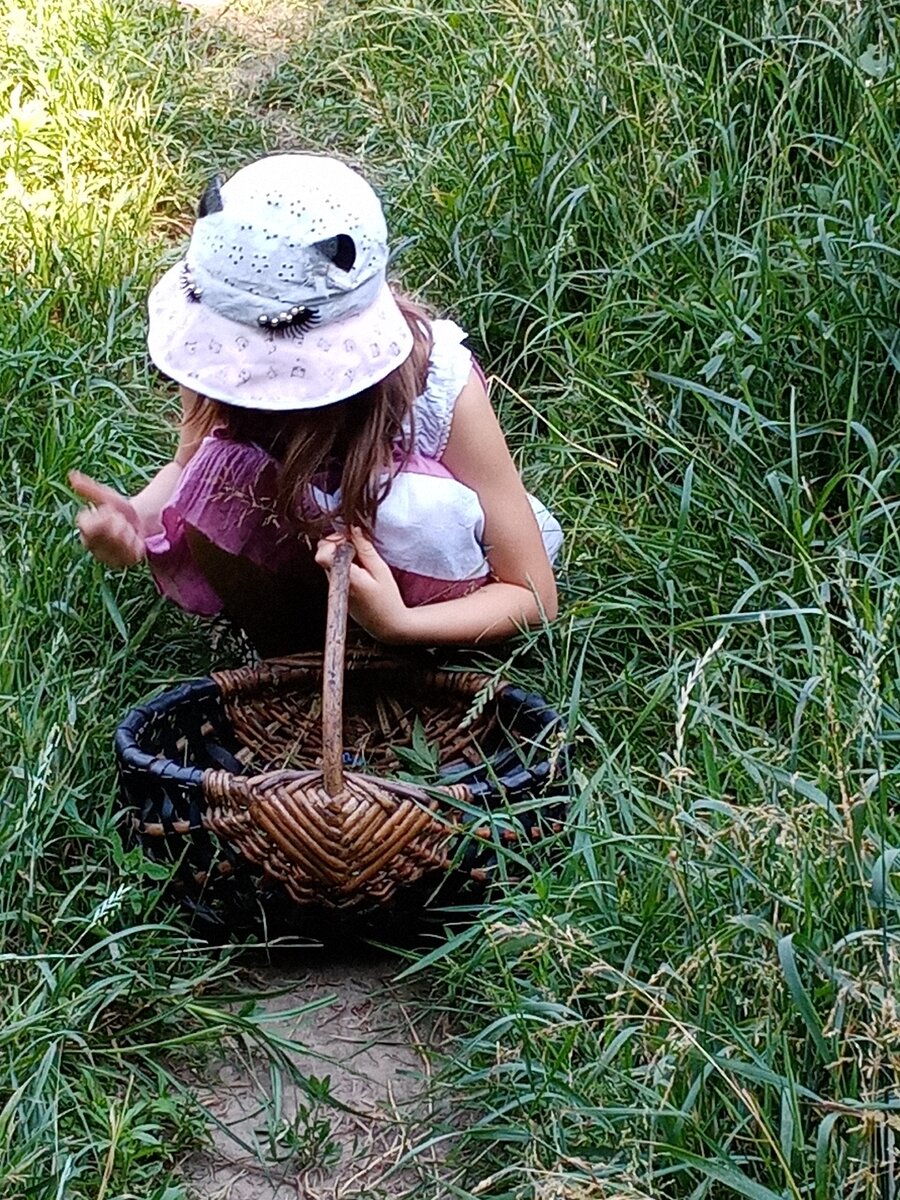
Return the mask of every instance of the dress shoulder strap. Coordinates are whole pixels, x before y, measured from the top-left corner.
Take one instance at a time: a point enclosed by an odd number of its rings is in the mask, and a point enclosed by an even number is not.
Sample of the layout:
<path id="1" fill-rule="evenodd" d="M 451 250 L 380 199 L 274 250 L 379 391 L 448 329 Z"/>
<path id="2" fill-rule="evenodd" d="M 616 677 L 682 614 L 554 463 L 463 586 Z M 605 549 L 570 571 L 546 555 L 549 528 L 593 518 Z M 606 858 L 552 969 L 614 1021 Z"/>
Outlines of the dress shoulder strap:
<path id="1" fill-rule="evenodd" d="M 473 363 L 471 351 L 463 345 L 467 333 L 451 320 L 438 319 L 431 322 L 432 347 L 425 389 L 413 404 L 415 428 L 415 451 L 424 457 L 440 460 L 449 439 L 454 407 L 459 395 L 469 378 Z"/>

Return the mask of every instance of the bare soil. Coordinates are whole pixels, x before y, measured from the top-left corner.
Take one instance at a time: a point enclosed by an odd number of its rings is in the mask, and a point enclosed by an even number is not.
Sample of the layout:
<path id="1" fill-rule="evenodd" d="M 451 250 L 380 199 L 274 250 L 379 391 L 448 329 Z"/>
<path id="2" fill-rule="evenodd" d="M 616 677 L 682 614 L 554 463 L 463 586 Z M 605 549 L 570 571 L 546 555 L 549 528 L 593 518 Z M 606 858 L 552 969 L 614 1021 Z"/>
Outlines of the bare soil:
<path id="1" fill-rule="evenodd" d="M 187 1080 L 212 1115 L 209 1147 L 192 1154 L 182 1167 L 190 1195 L 198 1200 L 341 1200 L 364 1196 L 369 1200 L 403 1196 L 441 1173 L 438 1153 L 409 1153 L 434 1121 L 429 1086 L 428 1049 L 440 1043 L 442 1031 L 423 1019 L 409 990 L 390 981 L 399 968 L 398 960 L 362 950 L 340 959 L 313 959 L 308 972 L 269 967 L 252 971 L 243 980 L 245 988 L 265 997 L 260 1006 L 274 1017 L 269 1028 L 297 1046 L 288 1055 L 302 1073 L 321 1083 L 328 1095 L 320 1101 L 286 1079 L 274 1085 L 265 1063 L 238 1047 L 228 1046 L 220 1060 Z M 293 1010 L 318 1002 L 316 1010 L 299 1015 Z"/>

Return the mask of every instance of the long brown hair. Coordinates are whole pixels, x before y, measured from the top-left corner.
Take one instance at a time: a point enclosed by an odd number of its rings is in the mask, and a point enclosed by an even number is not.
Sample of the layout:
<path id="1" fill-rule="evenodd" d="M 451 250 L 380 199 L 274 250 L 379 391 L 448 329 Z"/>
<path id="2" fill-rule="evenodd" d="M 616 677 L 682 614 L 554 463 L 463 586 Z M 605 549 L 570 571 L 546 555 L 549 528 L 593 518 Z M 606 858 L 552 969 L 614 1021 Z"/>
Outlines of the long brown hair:
<path id="1" fill-rule="evenodd" d="M 330 531 L 337 518 L 345 527 L 356 526 L 372 537 L 377 508 L 390 489 L 398 451 L 401 461 L 410 454 L 414 443 L 413 402 L 424 389 L 432 343 L 429 319 L 424 309 L 404 295 L 394 296 L 413 335 L 413 349 L 405 361 L 381 381 L 350 398 L 322 408 L 281 413 L 245 409 L 199 396 L 184 414 L 182 429 L 197 441 L 214 428 L 222 428 L 228 438 L 258 445 L 280 462 L 277 503 L 279 514 L 311 538 Z M 324 513 L 311 503 L 311 487 L 330 475 L 328 491 L 339 477 L 340 504 L 334 512 Z"/>

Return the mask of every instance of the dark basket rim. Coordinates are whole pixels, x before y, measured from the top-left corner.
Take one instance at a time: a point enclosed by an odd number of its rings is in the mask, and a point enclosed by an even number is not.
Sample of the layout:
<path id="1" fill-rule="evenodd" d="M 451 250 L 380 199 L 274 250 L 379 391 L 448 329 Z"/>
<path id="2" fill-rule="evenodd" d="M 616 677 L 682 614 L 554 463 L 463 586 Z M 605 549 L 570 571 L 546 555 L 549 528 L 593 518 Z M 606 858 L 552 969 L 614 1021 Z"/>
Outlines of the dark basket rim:
<path id="1" fill-rule="evenodd" d="M 455 674 L 480 675 L 491 689 L 491 698 L 500 701 L 528 721 L 535 736 L 547 740 L 547 756 L 527 767 L 518 762 L 514 769 L 501 774 L 493 774 L 487 761 L 488 778 L 471 789 L 473 799 L 521 792 L 543 786 L 556 776 L 566 777 L 570 748 L 562 715 L 541 695 L 504 680 L 495 680 L 478 672 L 428 668 L 429 673 L 451 676 Z M 139 739 L 149 725 L 162 720 L 174 709 L 190 704 L 216 699 L 224 700 L 224 694 L 215 677 L 211 675 L 183 681 L 128 710 L 115 729 L 114 745 L 119 773 L 148 774 L 180 789 L 191 791 L 202 787 L 208 768 L 181 765 L 169 758 L 149 753 L 140 746 Z M 402 660 L 374 658 L 359 665 L 364 669 L 393 669 L 400 665 Z M 272 670 L 264 661 L 258 668 L 261 676 Z M 552 747 L 548 735 L 556 732 Z"/>

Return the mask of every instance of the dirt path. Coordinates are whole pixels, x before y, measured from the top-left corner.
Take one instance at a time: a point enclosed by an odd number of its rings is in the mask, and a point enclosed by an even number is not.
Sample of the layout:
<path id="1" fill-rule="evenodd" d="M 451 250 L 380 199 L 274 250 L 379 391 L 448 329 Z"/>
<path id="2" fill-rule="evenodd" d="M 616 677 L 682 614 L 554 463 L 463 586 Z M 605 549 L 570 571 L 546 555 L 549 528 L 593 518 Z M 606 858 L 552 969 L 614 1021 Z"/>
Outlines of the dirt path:
<path id="1" fill-rule="evenodd" d="M 439 1163 L 434 1152 L 402 1162 L 432 1120 L 427 1048 L 440 1039 L 440 1031 L 422 1021 L 408 990 L 390 984 L 398 960 L 361 951 L 341 960 L 312 960 L 308 971 L 267 968 L 248 973 L 244 986 L 259 993 L 281 992 L 261 1003 L 275 1017 L 269 1028 L 299 1045 L 291 1060 L 323 1090 L 326 1098 L 318 1101 L 307 1090 L 285 1083 L 281 1092 L 274 1086 L 264 1065 L 235 1051 L 189 1081 L 220 1124 L 210 1126 L 210 1148 L 194 1153 L 183 1165 L 190 1195 L 200 1200 L 342 1200 L 399 1197 L 439 1176 Z M 317 1002 L 323 1005 L 306 1015 L 292 1015 L 292 1010 Z"/>
<path id="2" fill-rule="evenodd" d="M 179 0 L 180 6 L 192 13 L 198 39 L 224 34 L 232 47 L 220 55 L 213 55 L 211 86 L 234 106 L 254 115 L 265 130 L 267 146 L 270 151 L 299 149 L 305 146 L 301 121 L 285 107 L 271 108 L 260 103 L 256 94 L 264 84 L 275 76 L 288 58 L 292 47 L 308 34 L 317 9 L 330 0 L 183 0 Z M 218 61 L 227 61 L 227 70 L 219 66 Z"/>

